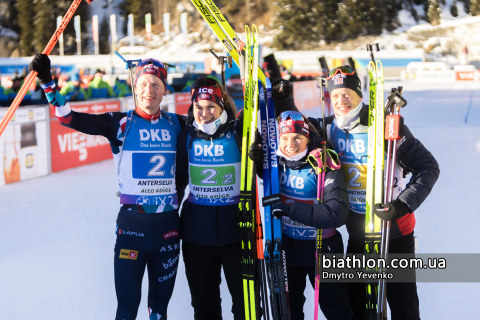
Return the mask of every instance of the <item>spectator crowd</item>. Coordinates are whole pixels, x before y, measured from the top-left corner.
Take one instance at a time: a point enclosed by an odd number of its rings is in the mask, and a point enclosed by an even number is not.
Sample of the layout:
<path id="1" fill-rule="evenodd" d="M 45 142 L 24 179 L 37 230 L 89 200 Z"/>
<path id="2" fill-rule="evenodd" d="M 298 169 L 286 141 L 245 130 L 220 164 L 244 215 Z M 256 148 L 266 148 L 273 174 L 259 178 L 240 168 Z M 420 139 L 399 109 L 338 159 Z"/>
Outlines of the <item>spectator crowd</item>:
<path id="1" fill-rule="evenodd" d="M 90 99 L 97 99 L 132 96 L 131 79 L 122 80 L 117 77 L 112 85 L 103 79 L 105 72 L 97 68 L 92 76 L 89 69 L 83 69 L 78 73 L 74 73 L 67 77 L 62 76 L 59 69 L 52 68 L 53 80 L 60 89 L 60 93 L 64 96 L 66 101 L 80 101 Z M 8 106 L 10 102 L 14 100 L 24 83 L 27 73 L 25 68 L 21 74 L 15 73 L 11 81 L 11 85 L 8 89 L 0 84 L 0 103 L 4 106 Z M 24 97 L 23 101 L 33 103 L 45 100 L 46 102 L 46 97 L 40 85 L 38 79 L 36 79 L 36 84 L 34 89 L 30 89 Z"/>

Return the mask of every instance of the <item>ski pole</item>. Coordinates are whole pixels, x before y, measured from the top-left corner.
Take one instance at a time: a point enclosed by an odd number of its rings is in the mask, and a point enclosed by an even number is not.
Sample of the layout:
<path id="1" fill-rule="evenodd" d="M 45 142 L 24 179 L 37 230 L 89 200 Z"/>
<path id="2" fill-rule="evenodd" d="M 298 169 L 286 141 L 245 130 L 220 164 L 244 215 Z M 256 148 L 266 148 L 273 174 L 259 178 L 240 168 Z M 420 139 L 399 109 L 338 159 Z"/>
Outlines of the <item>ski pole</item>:
<path id="1" fill-rule="evenodd" d="M 397 146 L 397 142 L 402 138 L 403 119 L 400 115 L 400 109 L 407 104 L 406 100 L 401 96 L 402 90 L 402 86 L 397 89 L 392 89 L 392 91 L 389 95 L 386 108 L 391 110 L 391 114 L 386 117 L 385 138 L 388 142 L 387 153 L 387 167 L 385 172 L 386 180 L 384 196 L 384 203 L 390 203 L 393 199 L 393 194 L 395 170 Z M 386 300 L 386 279 L 381 279 L 378 294 L 378 302 L 377 319 L 382 320 L 387 319 Z M 382 237 L 380 257 L 386 261 L 388 255 L 389 241 L 391 226 L 391 221 L 382 221 Z"/>
<path id="2" fill-rule="evenodd" d="M 314 301 L 315 305 L 314 314 L 314 320 L 318 320 L 318 309 L 319 299 L 321 264 L 321 259 L 322 237 L 322 229 L 317 229 L 316 242 L 316 261 L 315 288 Z M 323 143 L 322 148 L 322 169 L 318 176 L 318 187 L 317 197 L 322 203 L 324 199 L 324 185 L 325 181 L 326 159 L 326 145 L 327 144 Z M 324 139 L 326 139 L 326 133 L 325 110 L 325 95 L 326 79 L 319 76 L 318 81 L 318 85 L 320 88 L 321 100 L 322 122 L 322 131 Z"/>
<path id="3" fill-rule="evenodd" d="M 130 82 L 131 80 L 131 86 L 134 103 L 135 109 L 137 108 L 137 99 L 134 88 L 135 86 L 134 72 L 133 71 L 136 66 L 142 61 L 141 59 L 135 60 L 127 60 L 120 54 L 116 51 L 114 53 L 126 63 L 126 68 L 129 72 Z"/>
<path id="4" fill-rule="evenodd" d="M 38 73 L 32 70 L 27 77 L 22 87 L 19 92 L 16 96 L 4 117 L 0 123 L 0 137 L 13 116 L 18 107 L 35 79 Z M 71 18 L 80 4 L 82 0 L 74 0 L 67 12 L 62 20 L 60 25 L 55 32 L 45 48 L 42 53 L 48 55 L 49 55 L 66 27 Z M 86 0 L 89 5 L 93 0 Z"/>

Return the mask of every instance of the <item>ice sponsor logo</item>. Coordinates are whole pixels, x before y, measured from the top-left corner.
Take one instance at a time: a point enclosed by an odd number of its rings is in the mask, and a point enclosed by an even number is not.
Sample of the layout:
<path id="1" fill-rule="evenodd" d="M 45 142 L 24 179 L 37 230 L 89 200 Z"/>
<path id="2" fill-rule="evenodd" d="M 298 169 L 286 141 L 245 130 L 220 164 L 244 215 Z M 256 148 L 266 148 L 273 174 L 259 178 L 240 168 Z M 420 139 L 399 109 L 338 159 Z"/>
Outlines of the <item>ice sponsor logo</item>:
<path id="1" fill-rule="evenodd" d="M 202 88 L 200 88 L 198 92 L 201 93 L 206 93 L 213 94 L 213 89 L 204 87 Z"/>
<path id="2" fill-rule="evenodd" d="M 194 155 L 197 156 L 201 156 L 203 153 L 203 156 L 207 157 L 208 156 L 223 156 L 224 154 L 223 145 L 213 145 L 209 144 L 211 145 L 195 145 L 194 150 Z"/>
<path id="3" fill-rule="evenodd" d="M 179 235 L 178 231 L 174 230 L 175 231 L 170 231 L 164 234 L 163 236 L 165 240 L 166 240 L 171 237 L 178 237 L 178 233 Z"/>
<path id="4" fill-rule="evenodd" d="M 171 137 L 169 131 L 165 129 L 151 129 L 149 130 L 145 129 L 141 129 L 139 130 L 140 140 L 143 141 L 151 140 L 154 141 L 170 141 Z M 161 134 L 161 137 L 158 135 Z"/>
<path id="5" fill-rule="evenodd" d="M 121 249 L 120 253 L 119 258 L 133 260 L 137 260 L 138 255 L 138 251 L 131 250 L 127 249 Z"/>

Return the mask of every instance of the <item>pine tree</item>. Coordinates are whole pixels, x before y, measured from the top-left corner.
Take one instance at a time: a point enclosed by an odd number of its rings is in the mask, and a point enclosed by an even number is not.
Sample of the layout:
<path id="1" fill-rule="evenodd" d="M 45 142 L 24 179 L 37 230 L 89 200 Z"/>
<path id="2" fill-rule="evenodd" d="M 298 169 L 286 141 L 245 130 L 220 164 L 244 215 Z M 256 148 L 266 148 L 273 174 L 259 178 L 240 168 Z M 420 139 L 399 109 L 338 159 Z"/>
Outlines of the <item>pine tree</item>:
<path id="1" fill-rule="evenodd" d="M 0 27 L 12 29 L 14 31 L 20 34 L 20 29 L 17 16 L 18 16 L 17 3 L 20 0 L 0 0 Z"/>
<path id="2" fill-rule="evenodd" d="M 440 7 L 439 0 L 430 0 L 429 3 L 427 15 L 428 21 L 434 26 L 438 25 L 440 22 L 441 15 L 441 11 Z"/>
<path id="3" fill-rule="evenodd" d="M 454 2 L 452 4 L 450 8 L 450 12 L 453 17 L 457 17 L 458 15 L 458 10 L 456 0 L 454 0 Z"/>
<path id="4" fill-rule="evenodd" d="M 99 53 L 102 54 L 109 54 L 110 52 L 110 44 L 109 40 L 110 30 L 109 20 L 106 15 L 104 15 L 100 23 L 99 28 Z"/>
<path id="5" fill-rule="evenodd" d="M 318 46 L 320 40 L 330 41 L 341 38 L 341 30 L 338 23 L 337 14 L 338 8 L 337 1 L 331 0 L 279 0 L 276 4 L 278 9 L 274 19 L 274 26 L 282 31 L 276 37 L 274 41 L 274 46 L 279 49 L 285 48 L 298 49 L 307 49 Z"/>
<path id="6" fill-rule="evenodd" d="M 134 18 L 134 30 L 141 30 L 145 28 L 145 14 L 153 12 L 153 8 L 152 1 L 148 0 L 149 1 L 141 0 L 124 0 L 123 3 L 119 3 L 118 7 L 120 8 L 121 14 L 124 18 L 124 22 L 122 28 L 124 34 L 127 34 L 128 16 L 129 14 L 133 14 Z"/>
<path id="7" fill-rule="evenodd" d="M 401 26 L 401 24 L 398 17 L 398 13 L 402 8 L 401 0 L 384 0 L 386 1 L 381 1 L 380 3 L 383 7 L 383 28 L 390 32 Z"/>
<path id="8" fill-rule="evenodd" d="M 349 37 L 355 37 L 359 35 L 374 34 L 379 34 L 382 32 L 383 18 L 381 13 L 381 9 L 378 5 L 377 1 L 373 0 L 365 0 L 361 1 L 357 0 L 346 0 L 341 4 L 339 6 L 339 18 L 343 31 Z"/>
<path id="9" fill-rule="evenodd" d="M 474 16 L 480 15 L 480 0 L 470 0 L 470 13 Z"/>
<path id="10" fill-rule="evenodd" d="M 470 5 L 470 0 L 459 0 L 459 2 L 462 2 L 464 7 L 464 12 L 468 14 L 469 13 Z"/>
<path id="11" fill-rule="evenodd" d="M 71 1 L 67 0 L 36 0 L 34 5 L 36 13 L 34 27 L 34 36 L 35 50 L 39 52 L 43 51 L 56 29 L 56 20 L 57 16 L 64 16 L 71 4 Z M 75 16 L 80 14 L 82 34 L 82 43 L 83 53 L 87 52 L 87 47 L 91 40 L 91 36 L 88 30 L 88 28 L 91 22 L 89 5 L 83 0 L 75 11 Z M 64 32 L 65 54 L 76 52 L 75 33 L 73 19 L 73 17 L 65 28 Z M 58 44 L 52 52 L 53 53 L 58 53 Z"/>
<path id="12" fill-rule="evenodd" d="M 18 0 L 17 5 L 18 13 L 18 24 L 20 28 L 20 41 L 19 46 L 22 56 L 30 56 L 34 54 L 34 27 L 33 29 L 35 14 L 34 5 L 34 0 Z"/>
<path id="13" fill-rule="evenodd" d="M 56 29 L 56 17 L 54 12 L 55 10 L 56 0 L 48 1 L 44 0 L 40 0 L 35 3 L 35 10 L 37 11 L 34 30 L 34 34 L 35 52 L 42 52 L 45 47 Z"/>

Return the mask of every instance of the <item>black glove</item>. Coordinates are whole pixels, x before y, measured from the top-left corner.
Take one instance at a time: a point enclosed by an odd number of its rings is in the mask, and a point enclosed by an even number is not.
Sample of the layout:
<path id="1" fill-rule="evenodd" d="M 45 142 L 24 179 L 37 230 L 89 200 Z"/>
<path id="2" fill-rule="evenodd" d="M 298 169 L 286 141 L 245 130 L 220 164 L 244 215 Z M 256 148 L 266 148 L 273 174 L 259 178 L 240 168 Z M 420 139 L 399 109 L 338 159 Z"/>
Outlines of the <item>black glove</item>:
<path id="1" fill-rule="evenodd" d="M 28 67 L 29 71 L 34 71 L 38 73 L 37 78 L 38 76 L 40 84 L 44 85 L 49 83 L 52 81 L 51 66 L 50 60 L 47 55 L 43 54 L 37 53 Z"/>
<path id="2" fill-rule="evenodd" d="M 262 145 L 256 141 L 250 145 L 249 149 L 248 156 L 255 164 L 259 164 L 263 163 L 264 159 L 264 157 L 262 149 Z"/>
<path id="3" fill-rule="evenodd" d="M 406 204 L 398 199 L 390 203 L 384 204 L 374 204 L 374 213 L 381 219 L 387 221 L 394 219 L 398 219 L 402 217 L 411 212 L 410 208 Z"/>
<path id="4" fill-rule="evenodd" d="M 284 203 L 282 201 L 271 206 L 271 213 L 275 218 L 280 219 L 281 219 L 282 216 L 287 216 L 288 218 L 288 206 Z"/>
<path id="5" fill-rule="evenodd" d="M 276 99 L 283 99 L 291 95 L 290 87 L 290 83 L 286 80 L 280 79 L 281 80 L 274 81 L 272 84 L 272 97 Z"/>
<path id="6" fill-rule="evenodd" d="M 256 132 L 255 140 L 250 146 L 248 155 L 251 160 L 256 164 L 263 164 L 264 157 L 262 149 L 262 137 L 258 131 L 254 131 Z"/>

